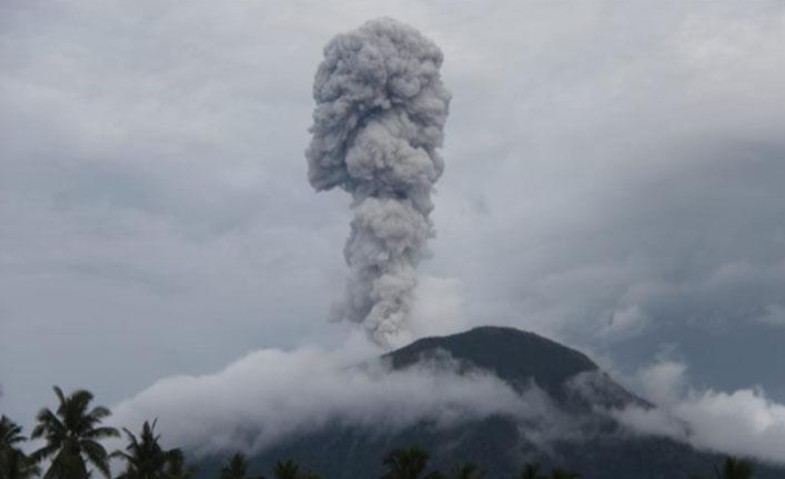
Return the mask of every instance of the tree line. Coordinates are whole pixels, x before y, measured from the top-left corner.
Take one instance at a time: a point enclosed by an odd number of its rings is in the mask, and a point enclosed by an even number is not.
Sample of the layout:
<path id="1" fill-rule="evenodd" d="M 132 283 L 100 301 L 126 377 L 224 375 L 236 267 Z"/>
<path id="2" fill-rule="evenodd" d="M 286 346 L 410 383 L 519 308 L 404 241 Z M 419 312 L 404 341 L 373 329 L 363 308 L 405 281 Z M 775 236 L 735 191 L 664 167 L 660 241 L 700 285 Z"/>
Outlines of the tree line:
<path id="1" fill-rule="evenodd" d="M 0 479 L 29 479 L 39 477 L 46 479 L 89 479 L 95 470 L 108 479 L 112 479 L 110 460 L 116 459 L 123 463 L 125 470 L 113 479 L 192 479 L 196 472 L 196 468 L 186 463 L 180 448 L 166 449 L 160 444 L 160 437 L 155 430 L 157 421 L 145 421 L 138 435 L 126 429 L 121 429 L 127 440 L 125 449 L 109 453 L 101 442 L 107 439 L 122 436 L 119 430 L 101 424 L 112 413 L 104 406 L 90 407 L 94 395 L 86 390 L 77 390 L 66 396 L 58 386 L 53 387 L 59 404 L 54 412 L 46 407 L 36 415 L 36 422 L 29 440 L 43 440 L 43 445 L 29 455 L 20 447 L 28 438 L 22 435 L 22 428 L 4 415 L 0 416 Z M 384 473 L 381 479 L 486 479 L 485 473 L 476 465 L 469 463 L 456 465 L 447 473 L 429 469 L 429 455 L 421 448 L 413 446 L 390 451 L 383 459 Z M 752 479 L 754 467 L 750 461 L 727 457 L 722 464 L 713 468 L 712 475 L 717 479 Z M 262 475 L 250 475 L 248 459 L 239 452 L 226 459 L 218 479 L 267 479 Z M 518 474 L 509 479 L 576 479 L 580 477 L 578 473 L 559 468 L 546 472 L 539 464 L 526 463 Z M 318 474 L 304 469 L 292 460 L 277 461 L 272 470 L 271 479 L 322 479 Z M 692 475 L 690 479 L 708 479 L 712 476 Z"/>

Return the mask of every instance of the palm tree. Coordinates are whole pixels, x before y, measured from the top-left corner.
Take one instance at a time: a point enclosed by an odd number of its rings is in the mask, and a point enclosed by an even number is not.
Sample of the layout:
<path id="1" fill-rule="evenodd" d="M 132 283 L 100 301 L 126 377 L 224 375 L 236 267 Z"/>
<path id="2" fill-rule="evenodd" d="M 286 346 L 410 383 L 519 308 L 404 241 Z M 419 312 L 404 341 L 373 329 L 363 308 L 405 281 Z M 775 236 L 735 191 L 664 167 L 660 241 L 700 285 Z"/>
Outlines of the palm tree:
<path id="1" fill-rule="evenodd" d="M 221 472 L 220 479 L 251 479 L 247 474 L 248 463 L 244 454 L 238 452 L 229 459 L 226 466 L 222 468 Z M 264 479 L 264 476 L 258 476 L 254 479 Z"/>
<path id="2" fill-rule="evenodd" d="M 220 479 L 245 479 L 248 464 L 246 458 L 242 453 L 238 452 L 229 458 L 227 465 L 221 469 Z"/>
<path id="3" fill-rule="evenodd" d="M 127 452 L 116 451 L 110 457 L 119 457 L 127 463 L 126 471 L 116 479 L 169 479 L 167 468 L 173 461 L 182 464 L 183 460 L 183 453 L 178 449 L 164 450 L 159 443 L 160 436 L 155 434 L 156 418 L 151 425 L 148 421 L 144 422 L 139 439 L 127 429 L 122 428 L 128 438 Z"/>
<path id="4" fill-rule="evenodd" d="M 172 457 L 167 466 L 166 476 L 170 479 L 191 479 L 196 472 L 196 468 L 186 465 L 183 455 Z M 259 479 L 264 479 L 260 477 Z"/>
<path id="5" fill-rule="evenodd" d="M 521 473 L 518 477 L 521 479 L 547 479 L 547 476 L 540 473 L 541 467 L 540 463 L 530 463 L 526 462 Z"/>
<path id="6" fill-rule="evenodd" d="M 22 428 L 7 417 L 7 416 L 3 415 L 0 418 L 0 449 L 5 450 L 8 448 L 15 448 L 17 444 L 26 441 L 25 437 L 21 435 Z"/>
<path id="7" fill-rule="evenodd" d="M 289 459 L 284 462 L 280 461 L 276 463 L 273 469 L 273 475 L 275 479 L 299 479 L 300 475 L 299 467 L 293 460 Z"/>
<path id="8" fill-rule="evenodd" d="M 429 458 L 429 455 L 423 450 L 416 446 L 413 446 L 406 449 L 396 449 L 387 454 L 383 460 L 383 464 L 387 467 L 388 471 L 382 476 L 382 479 L 419 479 L 426 469 Z M 433 473 L 429 476 L 435 478 L 441 476 L 441 474 Z"/>
<path id="9" fill-rule="evenodd" d="M 27 440 L 21 434 L 22 428 L 12 421 L 4 415 L 0 419 L 0 478 L 7 479 L 27 479 L 38 475 L 39 470 L 34 461 L 21 450 L 16 445 Z"/>
<path id="10" fill-rule="evenodd" d="M 53 386 L 54 391 L 59 401 L 58 409 L 54 413 L 47 408 L 42 409 L 36 417 L 37 423 L 31 435 L 32 439 L 44 438 L 47 443 L 32 454 L 32 459 L 39 461 L 55 456 L 43 479 L 87 479 L 90 475 L 87 468 L 88 462 L 106 477 L 110 478 L 109 455 L 99 441 L 106 438 L 119 436 L 118 430 L 110 427 L 99 427 L 102 421 L 111 414 L 107 408 L 98 406 L 88 410 L 89 405 L 93 398 L 93 394 L 85 390 L 78 390 L 66 397 L 58 386 Z"/>

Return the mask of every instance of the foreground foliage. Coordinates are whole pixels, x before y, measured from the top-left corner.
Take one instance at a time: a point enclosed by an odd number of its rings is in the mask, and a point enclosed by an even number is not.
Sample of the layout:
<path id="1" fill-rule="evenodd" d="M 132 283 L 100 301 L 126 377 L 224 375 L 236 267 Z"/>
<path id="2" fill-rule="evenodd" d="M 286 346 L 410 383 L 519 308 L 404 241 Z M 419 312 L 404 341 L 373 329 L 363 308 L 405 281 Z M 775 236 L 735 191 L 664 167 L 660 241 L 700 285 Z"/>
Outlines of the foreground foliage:
<path id="1" fill-rule="evenodd" d="M 154 433 L 157 420 L 154 420 L 152 424 L 148 421 L 144 422 L 141 433 L 138 438 L 127 429 L 123 428 L 128 440 L 126 452 L 116 451 L 110 456 L 122 459 L 126 462 L 126 471 L 118 476 L 117 479 L 171 479 L 187 477 L 186 471 L 182 470 L 183 454 L 179 449 L 166 450 L 159 443 L 160 436 Z"/>
<path id="2" fill-rule="evenodd" d="M 107 438 L 120 436 L 115 428 L 99 426 L 103 420 L 111 414 L 107 408 L 100 406 L 89 409 L 93 396 L 88 390 L 77 390 L 67 397 L 58 386 L 54 386 L 54 391 L 60 404 L 54 412 L 47 408 L 42 409 L 36 417 L 37 423 L 31 435 L 32 439 L 42 438 L 46 441 L 45 445 L 33 453 L 32 457 L 36 462 L 52 458 L 51 464 L 44 475 L 44 479 L 86 479 L 91 476 L 86 466 L 91 465 L 107 478 L 111 477 L 109 465 L 109 455 L 100 441 Z"/>
<path id="3" fill-rule="evenodd" d="M 35 461 L 24 453 L 18 446 L 22 442 L 26 441 L 26 437 L 22 436 L 22 428 L 12 421 L 4 415 L 0 417 L 0 479 L 26 479 L 38 476 L 40 471 Z"/>
<path id="4" fill-rule="evenodd" d="M 22 428 L 4 415 L 0 417 L 0 479 L 29 479 L 39 477 L 46 479 L 91 479 L 95 470 L 108 479 L 111 479 L 110 458 L 124 462 L 125 470 L 114 479 L 192 479 L 196 469 L 187 464 L 181 449 L 165 449 L 160 442 L 160 436 L 155 431 L 157 420 L 145 421 L 138 436 L 123 427 L 127 442 L 124 451 L 119 450 L 109 454 L 102 443 L 106 439 L 121 436 L 116 429 L 100 425 L 112 413 L 103 406 L 90 407 L 94 395 L 86 390 L 77 390 L 66 396 L 58 386 L 52 387 L 59 403 L 54 412 L 46 407 L 39 412 L 30 439 L 41 439 L 45 444 L 28 456 L 20 446 L 28 440 L 22 433 Z M 476 464 L 466 463 L 453 466 L 447 474 L 429 467 L 430 454 L 417 446 L 390 450 L 382 459 L 384 472 L 380 479 L 486 479 L 485 473 Z M 713 466 L 712 475 L 693 475 L 690 479 L 753 479 L 754 468 L 751 461 L 728 457 L 719 466 Z M 225 460 L 218 479 L 267 479 L 265 475 L 251 474 L 248 460 L 240 451 Z M 579 479 L 580 474 L 561 468 L 553 468 L 548 475 L 539 463 L 526 463 L 515 476 L 507 479 Z M 292 459 L 275 462 L 271 471 L 271 479 L 322 479 L 319 475 L 303 469 Z"/>
<path id="5" fill-rule="evenodd" d="M 731 457 L 727 457 L 722 464 L 721 467 L 714 466 L 714 475 L 716 479 L 751 479 L 753 476 L 753 464 L 749 461 Z M 699 475 L 694 475 L 691 479 L 708 479 L 707 476 Z"/>

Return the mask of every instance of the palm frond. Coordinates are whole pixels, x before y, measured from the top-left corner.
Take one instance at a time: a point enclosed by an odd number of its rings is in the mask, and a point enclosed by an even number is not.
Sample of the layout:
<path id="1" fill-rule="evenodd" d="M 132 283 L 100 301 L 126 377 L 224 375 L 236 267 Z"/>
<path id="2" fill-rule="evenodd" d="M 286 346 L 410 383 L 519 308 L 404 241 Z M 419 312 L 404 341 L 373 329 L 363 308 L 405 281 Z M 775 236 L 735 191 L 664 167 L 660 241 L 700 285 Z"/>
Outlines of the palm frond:
<path id="1" fill-rule="evenodd" d="M 98 427 L 85 432 L 84 436 L 96 439 L 100 439 L 112 437 L 119 437 L 120 435 L 119 431 L 115 428 L 111 427 Z"/>
<path id="2" fill-rule="evenodd" d="M 109 456 L 105 448 L 97 442 L 90 440 L 84 440 L 80 442 L 81 448 L 88 458 L 89 462 L 95 466 L 105 477 L 110 478 L 111 476 L 109 465 Z"/>

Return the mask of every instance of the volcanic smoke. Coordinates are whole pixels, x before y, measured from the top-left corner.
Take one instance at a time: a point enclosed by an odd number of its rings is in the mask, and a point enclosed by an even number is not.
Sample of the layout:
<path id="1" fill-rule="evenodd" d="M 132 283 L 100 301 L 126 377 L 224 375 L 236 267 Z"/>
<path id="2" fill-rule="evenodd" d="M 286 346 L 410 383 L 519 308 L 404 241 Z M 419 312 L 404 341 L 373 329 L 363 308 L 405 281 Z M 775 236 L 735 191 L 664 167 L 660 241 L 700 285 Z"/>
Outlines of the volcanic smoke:
<path id="1" fill-rule="evenodd" d="M 419 263 L 427 253 L 427 240 L 435 234 L 429 215 L 433 208 L 431 193 L 444 168 L 443 160 L 436 150 L 443 144 L 443 128 L 447 117 L 451 95 L 442 83 L 439 71 L 444 57 L 436 44 L 416 30 L 395 20 L 384 18 L 370 21 L 354 31 L 336 36 L 324 48 L 324 59 L 316 72 L 313 93 L 316 104 L 311 142 L 306 152 L 310 184 L 318 191 L 341 187 L 352 195 L 353 221 L 343 255 L 350 270 L 344 299 L 334 306 L 334 318 L 362 324 L 371 340 L 387 347 L 406 328 L 413 304 Z"/>

